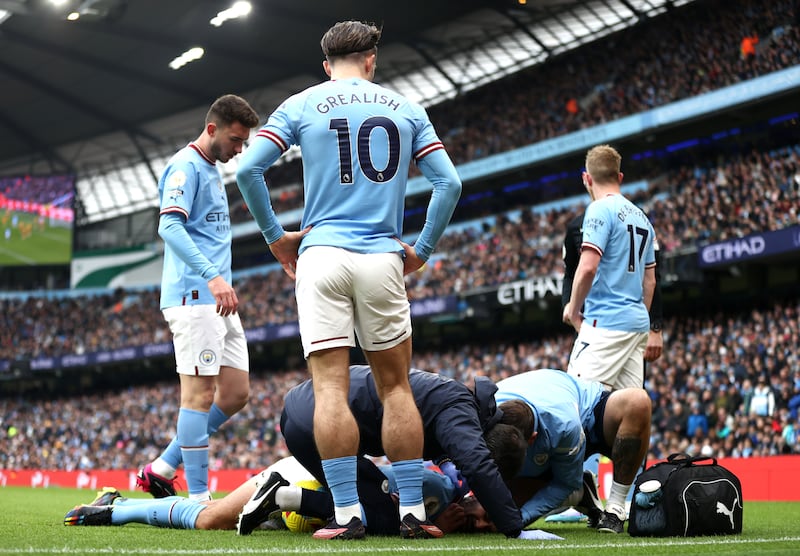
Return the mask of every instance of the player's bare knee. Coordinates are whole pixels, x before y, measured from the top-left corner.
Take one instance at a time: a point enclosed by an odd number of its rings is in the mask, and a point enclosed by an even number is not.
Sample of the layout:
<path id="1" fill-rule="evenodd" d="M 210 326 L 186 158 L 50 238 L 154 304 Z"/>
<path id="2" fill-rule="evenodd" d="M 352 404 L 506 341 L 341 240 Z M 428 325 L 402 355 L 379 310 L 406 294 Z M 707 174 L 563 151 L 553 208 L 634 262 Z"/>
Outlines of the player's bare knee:
<path id="1" fill-rule="evenodd" d="M 632 389 L 628 394 L 626 414 L 633 418 L 636 422 L 649 423 L 652 410 L 652 403 L 650 397 L 644 389 Z"/>

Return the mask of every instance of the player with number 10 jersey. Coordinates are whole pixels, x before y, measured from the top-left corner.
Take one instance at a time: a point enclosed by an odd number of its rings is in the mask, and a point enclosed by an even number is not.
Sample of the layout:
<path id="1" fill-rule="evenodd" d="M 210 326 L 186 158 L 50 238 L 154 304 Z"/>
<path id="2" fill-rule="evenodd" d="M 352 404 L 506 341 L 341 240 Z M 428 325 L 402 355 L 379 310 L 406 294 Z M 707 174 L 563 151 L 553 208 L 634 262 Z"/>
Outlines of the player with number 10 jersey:
<path id="1" fill-rule="evenodd" d="M 320 538 L 360 538 L 364 535 L 356 483 L 359 430 L 346 405 L 350 348 L 358 343 L 374 371 L 389 433 L 383 437 L 383 447 L 398 477 L 401 537 L 439 537 L 443 533 L 427 519 L 422 496 L 423 427 L 408 382 L 412 348 L 410 308 L 403 276 L 420 268 L 428 259 L 448 223 L 460 195 L 461 182 L 424 110 L 399 94 L 373 83 L 381 29 L 363 22 L 349 21 L 336 23 L 321 39 L 325 72 L 331 79 L 289 98 L 271 116 L 243 157 L 236 180 L 273 254 L 294 281 L 301 340 L 313 380 L 316 399 L 313 436 L 334 501 L 334 518 L 314 535 Z M 302 149 L 305 206 L 301 232 L 285 232 L 270 205 L 262 172 L 293 144 Z M 408 170 L 413 158 L 433 186 L 425 224 L 413 246 L 401 240 Z"/>
<path id="2" fill-rule="evenodd" d="M 453 176 L 454 170 L 424 109 L 397 93 L 364 79 L 349 78 L 324 82 L 289 98 L 272 114 L 267 123 L 259 132 L 250 149 L 273 152 L 265 161 L 269 164 L 294 144 L 300 145 L 303 157 L 305 207 L 301 227 L 314 227 L 302 240 L 300 252 L 313 245 L 337 246 L 359 253 L 400 252 L 402 247 L 391 238 L 401 237 L 404 202 L 409 165 L 412 158 L 425 170 L 424 161 L 428 162 L 433 175 L 434 193 L 428 223 L 415 244 L 418 255 L 427 260 L 449 220 L 452 209 L 451 200 L 435 187 Z M 264 234 L 268 242 L 275 241 L 272 228 Z"/>

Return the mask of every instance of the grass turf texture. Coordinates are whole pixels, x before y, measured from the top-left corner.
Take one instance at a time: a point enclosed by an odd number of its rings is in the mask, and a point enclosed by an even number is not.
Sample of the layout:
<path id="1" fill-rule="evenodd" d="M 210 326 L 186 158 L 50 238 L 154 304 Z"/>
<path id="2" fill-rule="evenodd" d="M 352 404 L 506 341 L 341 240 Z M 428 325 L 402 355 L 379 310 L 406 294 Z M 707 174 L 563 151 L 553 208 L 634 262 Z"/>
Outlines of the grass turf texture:
<path id="1" fill-rule="evenodd" d="M 585 524 L 550 524 L 540 520 L 533 526 L 564 536 L 564 541 L 532 541 L 510 540 L 499 534 L 481 535 L 454 534 L 438 540 L 405 541 L 399 538 L 368 537 L 366 541 L 317 541 L 309 535 L 257 530 L 249 537 L 237 537 L 233 531 L 199 531 L 164 529 L 132 523 L 121 527 L 64 527 L 63 515 L 76 504 L 90 502 L 95 491 L 57 488 L 41 489 L 0 487 L 0 554 L 155 554 L 159 555 L 220 554 L 429 554 L 477 555 L 537 553 L 562 556 L 609 554 L 642 556 L 698 554 L 732 555 L 759 554 L 798 554 L 800 550 L 800 503 L 772 502 L 744 502 L 744 532 L 741 536 L 643 539 L 623 535 L 605 535 L 587 529 Z M 141 493 L 122 492 L 133 497 L 142 497 Z"/>
<path id="2" fill-rule="evenodd" d="M 22 240 L 19 229 L 14 228 L 10 239 L 5 239 L 5 227 L 0 228 L 0 266 L 19 266 L 43 264 L 65 264 L 70 262 L 72 250 L 72 228 L 50 226 L 47 219 L 43 230 L 38 228 L 38 216 L 21 212 L 8 214 L 16 214 L 21 222 L 31 224 L 33 230 L 30 237 Z M 0 209 L 0 218 L 4 213 Z"/>

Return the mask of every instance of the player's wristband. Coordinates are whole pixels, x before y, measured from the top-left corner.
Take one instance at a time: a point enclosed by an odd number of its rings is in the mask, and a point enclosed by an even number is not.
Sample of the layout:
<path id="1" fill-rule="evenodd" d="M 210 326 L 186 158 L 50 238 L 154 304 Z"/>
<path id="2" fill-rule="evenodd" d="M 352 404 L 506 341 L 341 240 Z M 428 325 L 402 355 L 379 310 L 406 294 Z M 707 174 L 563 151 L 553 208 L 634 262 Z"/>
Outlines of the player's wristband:
<path id="1" fill-rule="evenodd" d="M 651 322 L 650 329 L 651 331 L 656 332 L 661 332 L 662 330 L 662 323 L 659 321 L 654 321 L 656 322 Z"/>

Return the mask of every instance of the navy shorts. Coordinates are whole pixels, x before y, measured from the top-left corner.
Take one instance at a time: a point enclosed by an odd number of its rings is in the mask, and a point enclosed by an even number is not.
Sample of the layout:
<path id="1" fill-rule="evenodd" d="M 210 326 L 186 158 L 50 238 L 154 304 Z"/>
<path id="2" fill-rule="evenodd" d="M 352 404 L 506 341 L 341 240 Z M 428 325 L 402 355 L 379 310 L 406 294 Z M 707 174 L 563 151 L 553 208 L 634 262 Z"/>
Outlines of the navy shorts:
<path id="1" fill-rule="evenodd" d="M 605 390 L 594 408 L 594 426 L 590 429 L 584 431 L 587 439 L 587 445 L 585 453 L 586 458 L 598 453 L 610 458 L 612 447 L 605 442 L 603 426 L 604 415 L 607 401 L 611 393 Z"/>

